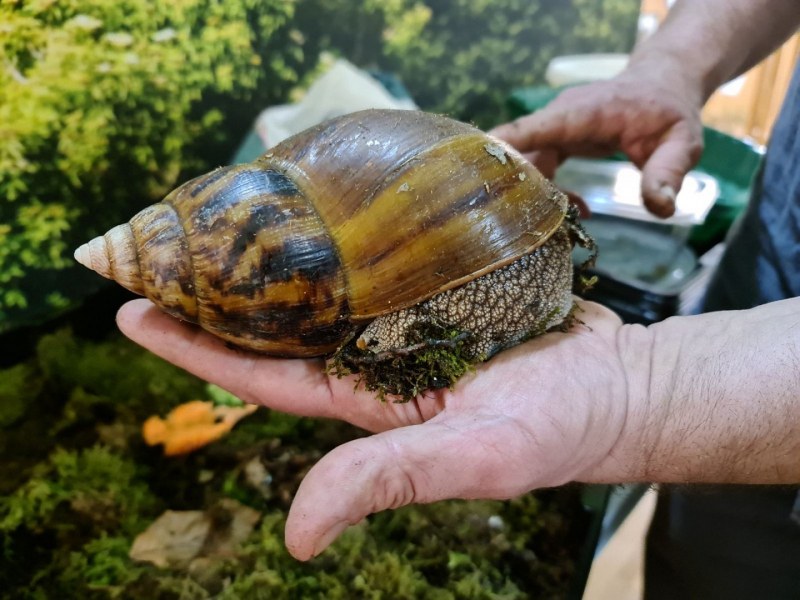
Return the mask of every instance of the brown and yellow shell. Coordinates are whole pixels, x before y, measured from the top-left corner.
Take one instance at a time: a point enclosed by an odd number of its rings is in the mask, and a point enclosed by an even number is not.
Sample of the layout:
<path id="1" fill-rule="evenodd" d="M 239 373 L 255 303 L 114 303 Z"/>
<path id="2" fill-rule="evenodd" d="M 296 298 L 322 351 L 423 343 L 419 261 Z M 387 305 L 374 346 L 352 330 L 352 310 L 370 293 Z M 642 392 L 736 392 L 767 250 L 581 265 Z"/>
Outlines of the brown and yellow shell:
<path id="1" fill-rule="evenodd" d="M 534 167 L 510 147 L 471 126 L 441 116 L 415 111 L 367 110 L 330 120 L 288 139 L 252 163 L 219 168 L 182 185 L 161 201 L 75 251 L 78 261 L 149 299 L 169 314 L 193 323 L 238 346 L 278 356 L 304 357 L 328 354 L 336 349 L 355 325 L 415 304 L 506 265 L 537 248 L 558 229 L 567 210 L 567 200 Z"/>

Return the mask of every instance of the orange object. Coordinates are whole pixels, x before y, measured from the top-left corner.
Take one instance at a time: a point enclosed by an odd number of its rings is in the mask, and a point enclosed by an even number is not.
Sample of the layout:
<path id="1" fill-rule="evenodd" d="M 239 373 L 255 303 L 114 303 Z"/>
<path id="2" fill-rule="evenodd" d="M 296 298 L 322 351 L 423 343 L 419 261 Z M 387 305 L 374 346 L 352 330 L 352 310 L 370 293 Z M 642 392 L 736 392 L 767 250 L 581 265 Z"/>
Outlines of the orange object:
<path id="1" fill-rule="evenodd" d="M 152 416 L 145 421 L 142 428 L 142 435 L 148 445 L 163 444 L 165 456 L 188 454 L 221 438 L 230 431 L 238 421 L 257 410 L 257 406 L 251 405 L 240 407 L 214 406 L 211 402 L 196 400 L 179 405 L 169 413 L 165 419 L 158 416 Z"/>

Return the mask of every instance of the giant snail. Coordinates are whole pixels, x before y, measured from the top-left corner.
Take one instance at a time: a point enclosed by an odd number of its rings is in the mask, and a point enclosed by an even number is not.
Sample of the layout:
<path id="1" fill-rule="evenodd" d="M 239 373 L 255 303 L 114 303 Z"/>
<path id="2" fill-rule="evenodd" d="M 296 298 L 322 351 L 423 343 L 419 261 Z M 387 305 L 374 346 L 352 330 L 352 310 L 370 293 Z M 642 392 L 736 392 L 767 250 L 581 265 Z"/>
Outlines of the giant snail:
<path id="1" fill-rule="evenodd" d="M 550 329 L 569 326 L 574 307 L 572 249 L 576 242 L 593 248 L 563 194 L 511 147 L 471 126 L 445 117 L 416 111 L 368 110 L 329 120 L 289 138 L 251 163 L 219 168 L 181 185 L 164 199 L 77 249 L 77 261 L 148 299 L 169 314 L 199 326 L 236 347 L 282 357 L 334 356 L 337 372 L 359 371 L 368 388 L 408 398 L 426 389 L 451 385 L 467 366 Z"/>

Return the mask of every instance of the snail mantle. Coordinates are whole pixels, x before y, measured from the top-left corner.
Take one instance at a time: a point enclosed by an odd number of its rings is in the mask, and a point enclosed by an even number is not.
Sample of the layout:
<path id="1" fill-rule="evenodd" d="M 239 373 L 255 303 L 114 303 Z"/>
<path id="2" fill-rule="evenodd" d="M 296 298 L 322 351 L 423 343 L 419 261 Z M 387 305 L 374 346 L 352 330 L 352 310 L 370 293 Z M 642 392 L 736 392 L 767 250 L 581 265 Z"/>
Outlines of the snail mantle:
<path id="1" fill-rule="evenodd" d="M 333 357 L 329 369 L 336 375 L 358 372 L 367 389 L 408 400 L 427 389 L 449 387 L 473 364 L 545 331 L 571 325 L 573 312 L 571 251 L 574 243 L 594 247 L 568 206 L 567 198 L 511 147 L 467 124 L 420 111 L 368 110 L 332 119 L 289 138 L 251 163 L 220 168 L 187 182 L 125 223 L 79 247 L 75 260 L 156 303 L 164 312 L 197 325 L 238 348 L 281 357 Z"/>

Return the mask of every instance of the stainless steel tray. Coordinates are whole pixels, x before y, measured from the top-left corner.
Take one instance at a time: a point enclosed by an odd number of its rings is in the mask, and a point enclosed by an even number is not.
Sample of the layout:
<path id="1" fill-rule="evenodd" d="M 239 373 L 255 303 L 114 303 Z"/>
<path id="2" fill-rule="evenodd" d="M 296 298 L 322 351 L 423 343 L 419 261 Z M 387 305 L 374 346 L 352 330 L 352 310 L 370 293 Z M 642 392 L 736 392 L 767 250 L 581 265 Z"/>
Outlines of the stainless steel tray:
<path id="1" fill-rule="evenodd" d="M 682 187 L 676 198 L 676 213 L 668 219 L 661 219 L 648 212 L 643 206 L 640 193 L 641 173 L 631 162 L 607 160 L 569 159 L 557 171 L 555 181 L 558 186 L 582 197 L 587 203 L 592 213 L 601 214 L 668 225 L 679 225 L 686 226 L 702 224 L 718 197 L 720 190 L 716 178 L 693 170 L 685 178 Z"/>

